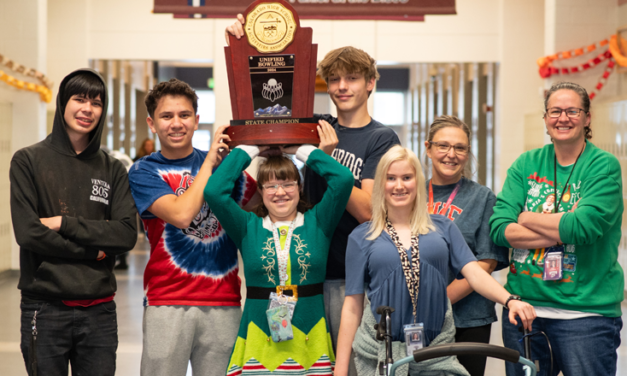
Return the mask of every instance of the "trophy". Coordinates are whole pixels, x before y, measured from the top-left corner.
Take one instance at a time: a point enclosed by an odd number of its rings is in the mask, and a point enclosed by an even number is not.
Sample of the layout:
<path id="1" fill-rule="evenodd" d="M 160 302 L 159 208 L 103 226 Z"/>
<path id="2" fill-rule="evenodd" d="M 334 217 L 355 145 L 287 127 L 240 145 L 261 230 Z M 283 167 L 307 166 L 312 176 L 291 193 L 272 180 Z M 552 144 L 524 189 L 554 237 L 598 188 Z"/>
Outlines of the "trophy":
<path id="1" fill-rule="evenodd" d="M 312 28 L 301 28 L 298 15 L 290 4 L 282 0 L 256 0 L 245 10 L 245 38 L 238 39 L 229 34 L 230 46 L 225 47 L 226 61 L 233 118 L 227 132 L 231 139 L 230 147 L 234 147 L 241 144 L 256 145 L 317 144 L 320 142 L 317 130 L 317 123 L 313 117 L 314 97 L 314 88 L 316 75 L 317 45 L 312 43 Z"/>

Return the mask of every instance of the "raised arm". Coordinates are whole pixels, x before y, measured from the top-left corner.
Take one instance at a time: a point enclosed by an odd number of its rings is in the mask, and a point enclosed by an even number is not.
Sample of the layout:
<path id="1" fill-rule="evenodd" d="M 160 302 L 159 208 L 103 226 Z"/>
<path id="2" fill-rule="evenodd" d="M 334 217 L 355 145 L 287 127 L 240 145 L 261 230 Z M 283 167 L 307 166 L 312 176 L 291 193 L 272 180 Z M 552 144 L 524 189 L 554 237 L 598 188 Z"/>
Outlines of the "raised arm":
<path id="1" fill-rule="evenodd" d="M 348 202 L 345 207 L 348 212 L 361 223 L 368 221 L 371 217 L 371 197 L 374 183 L 374 179 L 362 179 L 361 189 L 353 186 Z M 319 122 L 318 131 L 320 138 L 319 148 L 328 155 L 331 156 L 339 141 L 338 140 L 335 130 L 326 120 L 320 119 Z"/>
<path id="2" fill-rule="evenodd" d="M 229 45 L 229 35 L 233 35 L 238 39 L 245 35 L 243 27 L 245 20 L 242 14 L 238 14 L 236 20 L 233 24 L 228 26 L 225 30 L 225 37 L 227 45 Z"/>
<path id="3" fill-rule="evenodd" d="M 372 216 L 371 198 L 374 184 L 374 179 L 363 179 L 361 183 L 361 189 L 353 186 L 349 200 L 346 206 L 346 209 L 360 224 L 370 220 Z"/>
<path id="4" fill-rule="evenodd" d="M 225 125 L 218 128 L 214 136 L 211 148 L 206 158 L 194 179 L 194 183 L 182 194 L 179 196 L 172 194 L 162 196 L 155 201 L 148 209 L 151 213 L 169 223 L 181 229 L 186 229 L 198 213 L 204 203 L 203 192 L 214 167 L 218 165 L 223 155 L 220 150 L 228 151 L 228 146 L 224 143 L 230 141 L 230 137 L 222 132 L 229 126 Z"/>
<path id="5" fill-rule="evenodd" d="M 374 183 L 374 178 L 377 166 L 382 156 L 394 145 L 400 144 L 397 134 L 390 129 L 385 129 L 386 132 L 381 132 L 373 136 L 371 140 L 363 140 L 370 143 L 370 148 L 364 162 L 361 184 L 361 188 L 353 187 L 350 199 L 347 205 L 346 209 L 360 224 L 370 220 L 372 215 L 371 199 Z"/>
<path id="6" fill-rule="evenodd" d="M 326 180 L 327 184 L 327 188 L 322 199 L 312 210 L 317 218 L 319 225 L 327 235 L 331 236 L 335 230 L 343 212 L 350 195 L 354 180 L 353 176 L 349 169 L 341 164 L 321 150 L 309 145 L 302 145 L 296 154 L 297 158 L 306 163 L 308 167 Z"/>
<path id="7" fill-rule="evenodd" d="M 240 207 L 231 196 L 236 182 L 241 176 L 244 170 L 259 153 L 259 148 L 255 146 L 240 145 L 233 150 L 224 160 L 209 180 L 204 190 L 204 197 L 212 210 L 227 233 L 235 243 L 239 247 L 247 229 L 246 226 L 249 216 L 255 215 L 247 212 Z"/>

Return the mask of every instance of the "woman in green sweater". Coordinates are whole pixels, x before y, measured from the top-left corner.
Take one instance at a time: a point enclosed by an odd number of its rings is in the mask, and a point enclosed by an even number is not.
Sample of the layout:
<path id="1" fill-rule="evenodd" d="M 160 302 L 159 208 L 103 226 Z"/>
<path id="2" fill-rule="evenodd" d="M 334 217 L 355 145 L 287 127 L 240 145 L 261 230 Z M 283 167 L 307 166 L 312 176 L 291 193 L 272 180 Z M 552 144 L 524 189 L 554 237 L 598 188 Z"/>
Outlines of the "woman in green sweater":
<path id="1" fill-rule="evenodd" d="M 353 185 L 353 174 L 321 150 L 309 145 L 299 147 L 295 156 L 327 181 L 328 187 L 322 201 L 314 207 L 306 211 L 307 206 L 300 198 L 301 180 L 297 168 L 290 159 L 282 155 L 271 155 L 259 168 L 257 183 L 263 199 L 256 215 L 243 211 L 230 196 L 237 178 L 259 152 L 259 147 L 241 145 L 234 149 L 208 181 L 204 193 L 205 198 L 228 234 L 241 251 L 247 288 L 247 298 L 239 331 L 227 371 L 228 375 L 264 374 L 269 375 L 299 374 L 332 375 L 335 358 L 325 316 L 322 284 L 325 277 L 329 244 L 338 221 L 347 204 Z M 290 292 L 297 300 L 292 314 L 288 303 Z"/>
<path id="2" fill-rule="evenodd" d="M 551 87 L 546 97 L 544 121 L 552 142 L 544 147 L 527 152 L 517 159 L 508 171 L 503 190 L 499 193 L 493 215 L 490 220 L 492 238 L 496 244 L 513 248 L 506 289 L 534 306 L 538 317 L 534 323 L 534 329 L 544 331 L 551 341 L 554 363 L 550 362 L 545 339 L 536 337 L 532 341 L 532 356 L 540 361 L 540 370 L 560 372 L 567 376 L 590 375 L 615 375 L 622 323 L 621 314 L 624 286 L 623 270 L 617 261 L 623 210 L 623 193 L 621 167 L 616 157 L 591 143 L 591 123 L 590 100 L 584 88 L 574 83 L 557 83 Z M 522 350 L 522 344 L 518 342 L 522 335 L 515 326 L 503 319 L 503 338 L 506 346 Z M 522 368 L 507 363 L 507 376 L 522 375 Z"/>

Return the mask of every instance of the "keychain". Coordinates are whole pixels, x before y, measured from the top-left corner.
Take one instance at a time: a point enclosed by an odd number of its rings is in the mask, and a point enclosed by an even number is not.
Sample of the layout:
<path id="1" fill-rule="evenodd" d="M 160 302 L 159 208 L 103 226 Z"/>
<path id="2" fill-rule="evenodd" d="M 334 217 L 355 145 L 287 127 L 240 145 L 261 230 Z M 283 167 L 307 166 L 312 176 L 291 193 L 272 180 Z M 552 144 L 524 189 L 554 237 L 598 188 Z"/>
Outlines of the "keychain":
<path id="1" fill-rule="evenodd" d="M 423 323 L 417 323 L 404 325 L 405 341 L 406 346 L 407 356 L 413 356 L 414 351 L 423 348 L 424 327 Z"/>
<path id="2" fill-rule="evenodd" d="M 289 311 L 289 315 L 290 319 L 292 319 L 295 307 L 298 299 L 295 297 L 282 294 L 279 295 L 273 291 L 270 295 L 270 300 L 268 308 L 269 310 L 278 307 L 282 305 L 287 305 Z"/>

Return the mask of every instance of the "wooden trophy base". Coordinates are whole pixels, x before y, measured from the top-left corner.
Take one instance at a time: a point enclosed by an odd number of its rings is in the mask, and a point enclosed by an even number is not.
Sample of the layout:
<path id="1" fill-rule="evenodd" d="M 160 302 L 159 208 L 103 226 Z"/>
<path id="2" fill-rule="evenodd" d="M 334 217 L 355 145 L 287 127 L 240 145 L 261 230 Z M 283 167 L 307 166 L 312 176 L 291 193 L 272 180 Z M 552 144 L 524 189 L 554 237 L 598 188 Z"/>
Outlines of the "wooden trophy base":
<path id="1" fill-rule="evenodd" d="M 299 119 L 289 118 L 283 118 L 281 119 L 269 119 L 237 120 L 231 121 L 231 126 L 225 131 L 231 139 L 228 147 L 233 148 L 241 144 L 250 145 L 282 145 L 307 144 L 318 145 L 320 141 L 317 129 L 318 123 L 312 118 L 303 118 Z"/>

